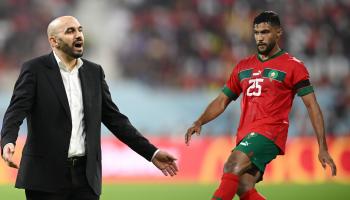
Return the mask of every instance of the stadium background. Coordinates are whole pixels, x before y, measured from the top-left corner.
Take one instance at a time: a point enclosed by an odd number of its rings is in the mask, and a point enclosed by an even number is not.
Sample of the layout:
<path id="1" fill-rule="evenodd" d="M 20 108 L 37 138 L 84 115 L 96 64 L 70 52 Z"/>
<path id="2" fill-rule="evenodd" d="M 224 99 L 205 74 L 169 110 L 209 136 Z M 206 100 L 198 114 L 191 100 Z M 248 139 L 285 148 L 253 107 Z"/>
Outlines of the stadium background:
<path id="1" fill-rule="evenodd" d="M 132 122 L 143 134 L 160 147 L 177 155 L 180 172 L 176 178 L 163 177 L 152 165 L 113 138 L 106 128 L 102 129 L 104 189 L 101 200 L 116 199 L 208 199 L 218 183 L 223 163 L 233 144 L 233 139 L 239 118 L 239 103 L 232 104 L 226 112 L 212 123 L 204 127 L 202 137 L 194 139 L 190 147 L 186 147 L 183 140 L 185 131 L 217 94 L 237 61 L 255 51 L 252 30 L 252 18 L 262 10 L 273 10 L 279 12 L 284 30 L 284 35 L 281 44 L 282 48 L 304 61 L 310 72 L 313 84 L 326 121 L 329 140 L 329 148 L 338 167 L 338 176 L 331 179 L 329 169 L 324 173 L 317 160 L 317 145 L 304 106 L 297 96 L 291 114 L 287 155 L 276 160 L 267 170 L 264 183 L 258 186 L 269 199 L 350 199 L 350 171 L 350 0 L 312 0 L 308 1 L 236 0 L 100 0 L 0 0 L 0 112 L 1 120 L 9 102 L 10 96 L 22 62 L 33 57 L 46 53 L 50 50 L 47 42 L 46 31 L 47 24 L 55 17 L 63 15 L 74 15 L 79 19 L 84 28 L 86 44 L 84 57 L 103 65 L 114 100 L 123 113 L 127 114 Z M 24 199 L 23 192 L 13 189 L 16 170 L 8 169 L 1 160 L 0 165 L 0 199 Z M 25 121 L 21 128 L 19 141 L 17 146 L 16 161 L 20 160 L 21 148 L 25 139 L 26 127 Z"/>

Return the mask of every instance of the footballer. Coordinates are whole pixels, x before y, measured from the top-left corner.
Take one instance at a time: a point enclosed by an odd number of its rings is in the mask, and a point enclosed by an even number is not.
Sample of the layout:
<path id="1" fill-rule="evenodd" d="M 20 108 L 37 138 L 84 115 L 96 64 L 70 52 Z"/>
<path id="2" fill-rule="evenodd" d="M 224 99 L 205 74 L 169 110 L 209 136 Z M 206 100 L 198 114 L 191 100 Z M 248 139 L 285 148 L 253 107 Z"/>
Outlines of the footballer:
<path id="1" fill-rule="evenodd" d="M 194 133 L 200 134 L 201 127 L 221 114 L 231 102 L 241 96 L 241 115 L 237 133 L 236 147 L 232 151 L 224 165 L 223 174 L 220 184 L 211 200 L 232 200 L 236 194 L 243 200 L 262 200 L 266 199 L 255 190 L 255 184 L 262 179 L 266 165 L 279 155 L 284 155 L 289 123 L 288 117 L 295 95 L 300 96 L 308 112 L 319 146 L 318 158 L 323 167 L 330 166 L 333 176 L 336 175 L 336 166 L 328 152 L 323 117 L 312 86 L 309 79 L 309 74 L 304 64 L 299 60 L 279 47 L 278 42 L 282 34 L 282 30 L 278 14 L 272 11 L 264 11 L 255 17 L 253 24 L 254 36 L 257 48 L 257 53 L 240 61 L 234 68 L 222 91 L 208 106 L 204 112 L 187 131 L 184 141 L 189 144 L 191 137 Z"/>

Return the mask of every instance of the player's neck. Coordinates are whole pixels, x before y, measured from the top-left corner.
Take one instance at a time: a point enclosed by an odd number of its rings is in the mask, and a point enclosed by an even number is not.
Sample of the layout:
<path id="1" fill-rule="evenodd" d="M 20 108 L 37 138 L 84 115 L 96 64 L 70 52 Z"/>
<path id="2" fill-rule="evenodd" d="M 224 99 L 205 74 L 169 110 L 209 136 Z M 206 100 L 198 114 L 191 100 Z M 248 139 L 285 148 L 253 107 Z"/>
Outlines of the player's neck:
<path id="1" fill-rule="evenodd" d="M 268 60 L 273 57 L 274 57 L 282 51 L 277 44 L 267 55 L 262 54 L 258 54 L 258 55 L 262 61 L 264 61 Z"/>

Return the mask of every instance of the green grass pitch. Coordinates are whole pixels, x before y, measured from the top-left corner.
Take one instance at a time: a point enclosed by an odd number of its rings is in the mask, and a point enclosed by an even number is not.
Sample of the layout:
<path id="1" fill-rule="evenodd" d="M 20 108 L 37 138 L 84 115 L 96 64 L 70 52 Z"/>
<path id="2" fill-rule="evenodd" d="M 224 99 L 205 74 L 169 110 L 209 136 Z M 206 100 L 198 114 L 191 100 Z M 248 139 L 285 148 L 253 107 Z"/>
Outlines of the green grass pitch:
<path id="1" fill-rule="evenodd" d="M 195 184 L 179 184 L 176 183 L 172 184 L 107 184 L 103 185 L 103 193 L 100 200 L 181 200 L 209 200 L 216 187 L 216 184 L 207 185 Z M 271 185 L 259 185 L 258 189 L 268 200 L 308 200 L 312 199 L 323 200 L 331 200 L 335 199 L 340 200 L 350 200 L 350 184 L 338 184 L 328 183 L 326 184 L 311 184 L 299 185 L 293 184 Z M 7 185 L 0 185 L 0 195 L 2 200 L 23 200 L 25 199 L 23 190 L 14 189 L 13 186 Z M 237 196 L 234 200 L 238 200 Z"/>

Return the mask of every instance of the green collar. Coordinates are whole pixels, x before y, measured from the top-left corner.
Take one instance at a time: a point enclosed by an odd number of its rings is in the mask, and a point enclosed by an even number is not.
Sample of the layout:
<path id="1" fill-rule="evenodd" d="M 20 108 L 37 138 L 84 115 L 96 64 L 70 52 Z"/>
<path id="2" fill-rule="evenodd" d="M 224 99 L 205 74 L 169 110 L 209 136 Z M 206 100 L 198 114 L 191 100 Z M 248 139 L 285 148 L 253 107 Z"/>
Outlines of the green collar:
<path id="1" fill-rule="evenodd" d="M 260 54 L 258 52 L 257 57 L 261 62 L 265 62 L 272 59 L 277 57 L 285 53 L 285 51 L 281 49 L 281 50 L 276 53 L 267 59 L 265 60 L 262 59 Z"/>

